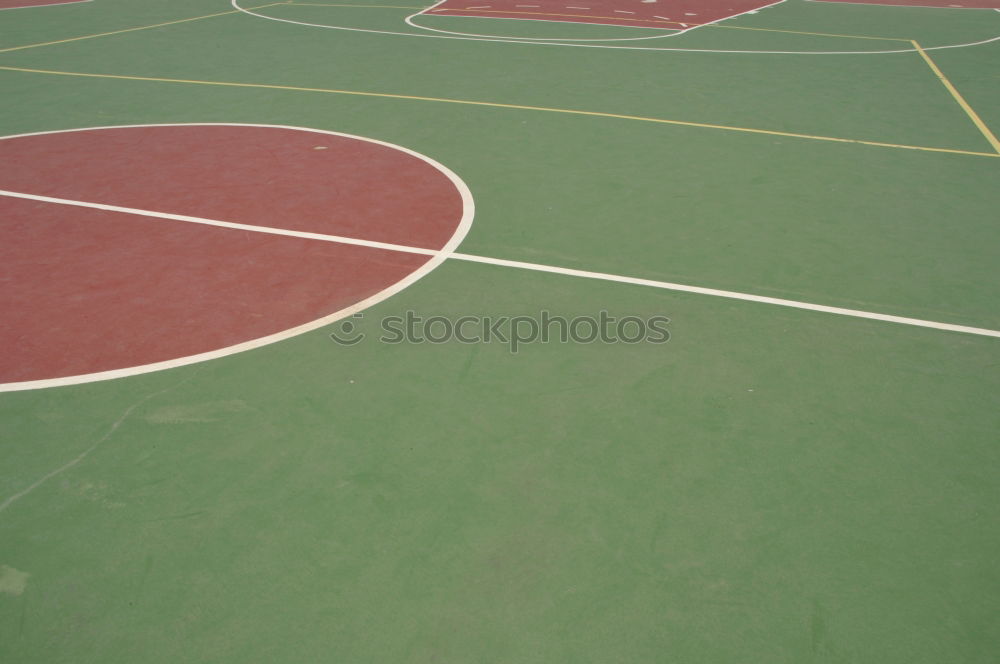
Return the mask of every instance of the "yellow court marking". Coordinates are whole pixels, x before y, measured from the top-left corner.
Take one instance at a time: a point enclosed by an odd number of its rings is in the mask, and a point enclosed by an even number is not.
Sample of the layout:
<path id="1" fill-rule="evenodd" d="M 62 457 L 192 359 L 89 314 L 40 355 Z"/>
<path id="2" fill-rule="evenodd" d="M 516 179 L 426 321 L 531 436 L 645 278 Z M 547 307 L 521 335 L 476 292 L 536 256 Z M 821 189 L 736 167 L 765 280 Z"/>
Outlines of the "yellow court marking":
<path id="1" fill-rule="evenodd" d="M 1000 155 L 1000 141 L 966 101 L 940 69 L 936 65 L 925 50 L 914 40 L 910 40 L 914 47 L 952 96 L 965 112 L 991 145 L 996 152 Z"/>
<path id="2" fill-rule="evenodd" d="M 394 99 L 544 112 L 645 122 L 661 124 L 776 136 L 819 141 L 855 144 L 898 149 L 992 157 L 1000 157 L 1000 153 L 979 152 L 955 149 L 907 145 L 864 140 L 803 134 L 752 128 L 601 112 L 492 102 L 360 91 L 266 84 L 195 80 L 58 71 L 6 66 L 0 66 L 0 70 L 50 75 L 201 85 L 242 88 L 280 90 Z"/>
<path id="3" fill-rule="evenodd" d="M 811 32 L 766 28 L 712 24 L 709 24 L 702 27 L 708 27 L 730 29 L 758 31 L 776 32 L 780 33 L 841 38 L 872 40 L 895 41 L 909 42 L 910 40 L 903 38 L 896 38 L 838 34 Z"/>
<path id="4" fill-rule="evenodd" d="M 276 4 L 292 4 L 296 6 L 332 7 L 364 8 L 375 9 L 389 8 L 398 9 L 426 10 L 432 8 L 428 6 L 406 6 L 384 5 L 371 5 L 349 4 L 331 4 L 327 3 L 295 2 L 290 1 Z"/>
<path id="5" fill-rule="evenodd" d="M 76 37 L 53 41 L 19 46 L 0 49 L 0 53 L 4 53 L 8 52 L 54 45 L 126 33 L 129 32 L 149 29 L 210 18 L 231 14 L 242 13 L 237 10 L 232 10 L 223 12 L 202 16 L 165 22 L 151 25 L 130 28 Z M 260 9 L 278 4 L 284 4 L 278 2 L 251 8 L 252 9 Z"/>

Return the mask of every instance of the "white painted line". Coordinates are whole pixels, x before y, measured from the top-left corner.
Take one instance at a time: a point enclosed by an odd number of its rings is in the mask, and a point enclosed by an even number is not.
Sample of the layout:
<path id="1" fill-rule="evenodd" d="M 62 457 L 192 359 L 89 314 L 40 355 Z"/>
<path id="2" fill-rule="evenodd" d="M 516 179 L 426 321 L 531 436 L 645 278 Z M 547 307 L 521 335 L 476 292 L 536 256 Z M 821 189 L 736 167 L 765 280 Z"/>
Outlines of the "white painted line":
<path id="1" fill-rule="evenodd" d="M 0 197 L 7 197 L 135 215 L 157 219 L 179 221 L 209 226 L 321 241 L 432 256 L 438 254 L 437 250 L 406 246 L 335 235 L 316 233 L 238 223 L 192 216 L 91 202 L 53 197 L 6 190 L 0 190 Z"/>
<path id="2" fill-rule="evenodd" d="M 1000 338 L 1000 330 L 973 327 L 844 308 L 724 290 L 597 272 L 588 271 L 458 253 L 453 253 L 450 258 L 459 260 L 563 275 L 621 283 L 751 302 L 767 304 L 804 310 L 948 331 Z"/>
<path id="3" fill-rule="evenodd" d="M 457 260 L 583 278 L 635 285 L 784 307 L 926 328 L 1000 338 L 1000 331 L 852 309 L 752 294 L 656 280 L 475 255 L 450 251 L 446 257 Z M 439 256 L 442 252 L 424 248 L 338 236 L 251 225 L 88 202 L 0 190 L 0 195 L 51 203 L 97 209 L 245 231 L 331 242 L 406 253 Z M 356 305 L 352 312 L 361 310 Z M 0 385 L 0 392 L 6 386 Z"/>
<path id="4" fill-rule="evenodd" d="M 869 2 L 851 2 L 844 0 L 804 0 L 810 2 L 817 2 L 821 4 L 833 4 L 831 5 L 843 4 L 867 6 L 874 6 L 889 7 L 909 9 L 949 9 L 956 8 L 966 10 L 993 10 L 1000 11 L 1000 9 L 992 8 L 986 8 L 968 7 L 957 5 L 951 5 L 947 7 L 941 6 L 907 5 L 892 4 Z"/>

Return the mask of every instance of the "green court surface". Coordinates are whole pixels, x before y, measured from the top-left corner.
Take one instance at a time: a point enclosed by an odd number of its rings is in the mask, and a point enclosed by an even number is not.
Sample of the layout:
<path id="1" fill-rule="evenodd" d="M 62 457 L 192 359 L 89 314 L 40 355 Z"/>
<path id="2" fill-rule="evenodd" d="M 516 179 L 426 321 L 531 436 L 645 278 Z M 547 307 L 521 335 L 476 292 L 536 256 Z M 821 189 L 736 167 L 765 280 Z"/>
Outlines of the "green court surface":
<path id="1" fill-rule="evenodd" d="M 0 663 L 71 662 L 372 662 L 995 663 L 1000 652 L 1000 141 L 1000 11 L 873 6 L 793 0 L 672 37 L 623 42 L 627 27 L 430 16 L 417 25 L 496 35 L 502 39 L 449 39 L 404 22 L 422 3 L 230 3 L 226 0 L 94 0 L 67 5 L 0 10 L 0 136 L 124 125 L 223 123 L 301 127 L 368 137 L 425 154 L 458 174 L 475 198 L 475 221 L 457 250 L 428 275 L 352 318 L 366 339 L 350 347 L 334 342 L 343 320 L 252 350 L 160 371 L 52 387 L 0 387 Z M 377 338 L 387 316 L 540 316 L 542 311 L 569 319 L 599 315 L 670 318 L 668 343 L 526 343 L 514 354 L 503 341 L 387 344 Z M 197 333 L 184 320 L 163 320 L 164 335 Z M 26 336 L 2 352 L 15 358 L 32 344 Z M 218 256 L 223 272 L 241 258 L 235 239 L 232 256 Z M 604 41 L 526 43 L 530 36 Z M 0 271 L 0 294 L 19 276 Z M 0 177 L 23 165 L 0 162 Z"/>

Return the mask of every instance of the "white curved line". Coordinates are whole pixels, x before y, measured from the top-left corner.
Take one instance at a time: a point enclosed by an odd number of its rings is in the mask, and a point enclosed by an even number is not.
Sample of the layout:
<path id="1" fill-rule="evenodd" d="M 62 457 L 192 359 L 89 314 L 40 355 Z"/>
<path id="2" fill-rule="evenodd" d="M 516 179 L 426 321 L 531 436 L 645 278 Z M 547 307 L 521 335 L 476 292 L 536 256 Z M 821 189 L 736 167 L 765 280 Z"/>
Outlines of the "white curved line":
<path id="1" fill-rule="evenodd" d="M 615 50 L 654 51 L 747 55 L 867 55 L 916 53 L 916 49 L 905 49 L 862 51 L 777 51 L 743 50 L 699 49 L 668 47 L 659 48 L 655 47 L 624 46 L 575 43 L 530 41 L 523 39 L 467 37 L 412 33 L 337 26 L 304 22 L 270 16 L 245 9 L 238 4 L 238 0 L 230 0 L 232 6 L 239 12 L 262 19 L 309 27 L 383 35 L 470 41 L 478 41 L 547 46 L 608 49 Z M 982 41 L 929 47 L 923 47 L 924 51 L 972 47 L 1000 41 L 1000 35 Z"/>
<path id="2" fill-rule="evenodd" d="M 0 392 L 27 390 L 94 382 L 164 370 L 219 358 L 271 344 L 314 330 L 361 311 L 403 290 L 433 270 L 453 254 L 470 229 L 475 213 L 475 204 L 470 190 L 457 174 L 430 157 L 398 145 L 365 137 L 338 132 L 293 126 L 241 123 L 166 123 L 162 124 L 123 125 L 37 132 L 0 137 L 0 140 L 41 135 L 112 129 L 183 126 L 207 127 L 218 126 L 256 127 L 303 131 L 355 139 L 395 149 L 424 161 L 446 176 L 460 193 L 463 205 L 463 213 L 454 233 L 445 245 L 438 250 L 427 250 L 431 259 L 401 280 L 365 299 L 350 306 L 307 323 L 276 333 L 223 348 L 194 355 L 138 366 L 66 377 L 7 383 L 0 383 Z"/>
<path id="3" fill-rule="evenodd" d="M 673 36 L 687 30 L 673 32 L 673 28 L 652 28 L 648 26 L 624 26 L 612 24 L 587 23 L 587 25 L 596 25 L 608 27 L 640 28 L 670 30 L 670 34 L 655 35 L 639 37 L 621 38 L 573 38 L 551 37 L 516 37 L 520 40 L 548 42 L 556 41 L 567 42 L 614 42 L 659 39 Z M 404 22 L 414 28 L 443 34 L 486 38 L 491 40 L 508 38 L 498 35 L 488 35 L 453 31 L 435 28 L 415 23 L 412 19 L 417 16 L 428 15 L 421 12 L 405 17 Z M 473 17 L 462 15 L 449 16 L 445 15 L 433 15 L 446 18 L 467 18 L 522 21 L 547 22 L 559 22 L 546 19 L 535 19 L 515 17 L 502 17 L 480 16 Z"/>

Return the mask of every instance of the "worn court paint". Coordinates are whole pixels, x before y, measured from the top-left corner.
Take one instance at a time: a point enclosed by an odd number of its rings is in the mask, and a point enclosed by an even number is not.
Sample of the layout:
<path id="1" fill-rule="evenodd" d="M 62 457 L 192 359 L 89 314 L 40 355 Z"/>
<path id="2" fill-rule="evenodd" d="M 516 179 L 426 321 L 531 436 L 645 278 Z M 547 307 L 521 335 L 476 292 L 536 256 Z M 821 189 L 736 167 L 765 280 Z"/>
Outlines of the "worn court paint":
<path id="1" fill-rule="evenodd" d="M 0 593 L 16 596 L 21 595 L 27 587 L 30 574 L 16 569 L 7 565 L 0 565 Z M 0 511 L 2 511 L 3 506 L 0 506 Z"/>

